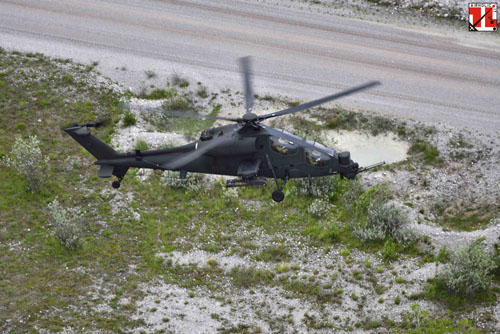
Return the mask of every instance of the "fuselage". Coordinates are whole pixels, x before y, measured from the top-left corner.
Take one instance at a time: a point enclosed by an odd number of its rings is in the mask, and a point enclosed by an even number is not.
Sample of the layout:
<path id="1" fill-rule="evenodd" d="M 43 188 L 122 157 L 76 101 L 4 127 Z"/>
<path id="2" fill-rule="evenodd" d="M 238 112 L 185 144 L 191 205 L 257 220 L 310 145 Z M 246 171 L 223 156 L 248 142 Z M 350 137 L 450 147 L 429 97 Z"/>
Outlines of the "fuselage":
<path id="1" fill-rule="evenodd" d="M 307 140 L 285 132 L 289 136 L 293 136 L 294 141 L 284 139 L 271 135 L 264 129 L 249 128 L 235 132 L 236 124 L 209 129 L 203 133 L 200 140 L 183 146 L 161 150 L 151 150 L 139 152 L 119 153 L 119 157 L 111 159 L 99 159 L 95 164 L 129 167 L 160 169 L 168 169 L 169 163 L 192 151 L 197 150 L 208 144 L 217 137 L 228 136 L 225 141 L 183 166 L 175 169 L 190 172 L 237 176 L 241 176 L 241 164 L 246 161 L 254 161 L 258 166 L 255 176 L 289 178 L 313 177 L 329 175 L 339 173 L 347 175 L 354 170 L 357 165 L 351 161 L 345 151 L 340 159 L 338 153 L 318 143 L 306 141 L 319 149 L 317 150 L 301 145 Z"/>

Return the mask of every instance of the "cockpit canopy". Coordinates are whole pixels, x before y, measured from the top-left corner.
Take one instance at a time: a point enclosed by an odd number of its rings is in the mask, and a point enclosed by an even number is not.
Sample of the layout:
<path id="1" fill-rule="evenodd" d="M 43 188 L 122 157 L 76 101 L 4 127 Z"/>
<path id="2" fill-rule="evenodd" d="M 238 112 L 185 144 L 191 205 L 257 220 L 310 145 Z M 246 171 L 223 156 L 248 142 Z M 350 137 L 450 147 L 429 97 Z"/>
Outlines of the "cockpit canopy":
<path id="1" fill-rule="evenodd" d="M 309 148 L 307 148 L 304 150 L 307 163 L 314 166 L 323 166 L 327 165 L 327 161 L 331 158 L 330 157 L 316 150 Z"/>
<path id="2" fill-rule="evenodd" d="M 280 153 L 284 155 L 293 154 L 297 153 L 297 146 L 292 142 L 282 138 L 273 136 L 270 136 L 270 140 L 271 146 L 273 150 Z"/>

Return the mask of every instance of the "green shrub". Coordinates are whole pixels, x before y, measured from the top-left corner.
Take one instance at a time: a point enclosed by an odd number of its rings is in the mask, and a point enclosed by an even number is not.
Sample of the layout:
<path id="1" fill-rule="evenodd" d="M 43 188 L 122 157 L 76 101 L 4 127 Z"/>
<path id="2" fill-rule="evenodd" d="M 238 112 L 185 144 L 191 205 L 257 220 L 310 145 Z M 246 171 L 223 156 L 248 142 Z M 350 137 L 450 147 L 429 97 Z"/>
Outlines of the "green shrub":
<path id="1" fill-rule="evenodd" d="M 49 158 L 43 156 L 40 147 L 40 142 L 36 136 L 31 136 L 26 140 L 19 136 L 16 139 L 11 151 L 12 157 L 4 156 L 1 162 L 5 165 L 13 168 L 17 171 L 25 176 L 28 182 L 28 189 L 34 192 L 40 189 L 43 179 L 44 171 Z"/>
<path id="2" fill-rule="evenodd" d="M 39 103 L 42 107 L 50 105 L 50 101 L 46 99 L 41 99 Z"/>
<path id="3" fill-rule="evenodd" d="M 162 106 L 165 110 L 180 111 L 186 111 L 190 109 L 191 109 L 191 101 L 189 101 L 186 97 L 182 96 L 174 96 Z"/>
<path id="4" fill-rule="evenodd" d="M 200 85 L 197 90 L 196 93 L 198 97 L 203 98 L 207 98 L 209 95 L 205 86 Z"/>
<path id="5" fill-rule="evenodd" d="M 151 79 L 157 76 L 155 72 L 151 70 L 147 70 L 146 69 L 145 74 L 148 79 Z"/>
<path id="6" fill-rule="evenodd" d="M 185 88 L 189 86 L 189 81 L 181 77 L 177 74 L 174 74 L 172 78 L 172 80 L 173 84 L 182 88 Z"/>
<path id="7" fill-rule="evenodd" d="M 26 125 L 24 122 L 18 122 L 14 127 L 15 130 L 21 130 L 25 129 Z"/>
<path id="8" fill-rule="evenodd" d="M 137 120 L 135 114 L 130 112 L 126 112 L 128 113 L 125 113 L 123 121 L 124 127 L 128 127 L 136 124 L 137 122 Z"/>
<path id="9" fill-rule="evenodd" d="M 470 296 L 477 292 L 486 290 L 488 288 L 492 278 L 492 273 L 496 266 L 493 260 L 487 253 L 485 249 L 484 238 L 479 238 L 467 246 L 463 246 L 452 253 L 450 261 L 439 276 L 449 291 L 458 294 L 462 294 Z"/>
<path id="10" fill-rule="evenodd" d="M 399 255 L 399 251 L 396 243 L 391 240 L 387 240 L 384 244 L 383 248 L 381 252 L 383 259 L 384 262 L 391 262 L 398 259 Z"/>
<path id="11" fill-rule="evenodd" d="M 231 187 L 229 188 L 225 186 L 226 185 L 221 183 L 222 191 L 222 196 L 227 204 L 229 204 L 237 202 L 239 198 L 239 195 L 237 187 Z"/>
<path id="12" fill-rule="evenodd" d="M 63 208 L 56 199 L 48 205 L 49 215 L 49 220 L 54 229 L 54 233 L 62 245 L 71 250 L 73 250 L 79 247 L 81 243 L 81 239 L 82 231 L 81 226 L 83 222 L 83 217 L 81 214 L 79 209 L 74 207 L 70 208 Z"/>
<path id="13" fill-rule="evenodd" d="M 381 228 L 385 235 L 389 236 L 395 239 L 399 232 L 406 223 L 408 219 L 406 213 L 399 208 L 393 203 L 384 203 L 380 201 L 375 201 L 370 204 L 368 211 L 368 225 L 373 226 L 378 226 Z"/>
<path id="14" fill-rule="evenodd" d="M 173 88 L 168 90 L 155 88 L 157 89 L 153 89 L 148 95 L 146 92 L 143 92 L 138 96 L 145 99 L 157 100 L 158 99 L 169 99 L 176 95 L 176 90 Z"/>
<path id="15" fill-rule="evenodd" d="M 268 284 L 274 279 L 274 274 L 268 270 L 263 270 L 252 267 L 248 268 L 243 268 L 239 266 L 232 268 L 230 275 L 233 280 L 233 284 L 239 287 L 244 287 L 246 288 L 262 284 Z"/>
<path id="16" fill-rule="evenodd" d="M 315 199 L 308 208 L 308 212 L 314 217 L 316 218 L 320 218 L 326 216 L 332 207 L 329 202 L 323 199 Z"/>
<path id="17" fill-rule="evenodd" d="M 409 150 L 410 155 L 411 154 L 418 154 L 418 153 L 422 154 L 423 158 L 426 163 L 430 163 L 435 162 L 437 157 L 439 156 L 439 152 L 437 148 L 428 142 L 424 140 L 420 139 L 417 139 L 411 146 Z"/>
<path id="18" fill-rule="evenodd" d="M 145 151 L 149 149 L 147 142 L 141 139 L 142 140 L 138 140 L 135 147 L 135 150 Z"/>
<path id="19" fill-rule="evenodd" d="M 383 198 L 376 198 L 372 200 L 368 208 L 367 217 L 367 222 L 364 224 L 354 224 L 353 229 L 353 234 L 362 241 L 369 241 L 384 240 L 387 236 L 399 243 L 404 247 L 407 248 L 411 245 L 418 239 L 418 235 L 407 227 L 408 216 L 407 216 L 406 212 L 399 208 L 393 203 L 384 202 Z"/>
<path id="20" fill-rule="evenodd" d="M 308 178 L 304 178 L 298 179 L 297 184 L 297 189 L 299 194 L 322 198 L 327 198 L 331 196 L 336 190 L 338 186 L 339 182 L 339 178 L 331 176 L 326 176 L 322 177 L 318 177 L 312 178 L 310 183 Z"/>
<path id="21" fill-rule="evenodd" d="M 429 310 L 422 310 L 419 304 L 411 304 L 411 310 L 406 311 L 406 315 L 403 320 L 402 327 L 407 329 L 406 333 L 411 334 L 446 334 L 450 333 L 459 334 L 478 334 L 482 332 L 477 328 L 473 326 L 472 321 L 466 319 L 455 321 L 445 318 L 438 319 L 429 317 Z M 399 329 L 396 333 L 402 333 Z"/>
<path id="22" fill-rule="evenodd" d="M 161 180 L 161 184 L 175 189 L 185 189 L 192 192 L 201 192 L 204 188 L 204 178 L 205 178 L 203 174 L 195 173 L 188 173 L 185 179 L 181 179 L 178 172 L 168 171 L 164 171 Z"/>
<path id="23" fill-rule="evenodd" d="M 279 245 L 272 245 L 267 247 L 260 253 L 256 256 L 256 260 L 260 261 L 271 262 L 269 261 L 276 262 L 285 262 L 291 258 L 286 247 L 282 244 L 277 244 Z"/>
<path id="24" fill-rule="evenodd" d="M 446 263 L 450 261 L 451 255 L 450 251 L 448 250 L 446 246 L 444 246 L 439 250 L 437 255 L 436 258 L 436 263 Z"/>

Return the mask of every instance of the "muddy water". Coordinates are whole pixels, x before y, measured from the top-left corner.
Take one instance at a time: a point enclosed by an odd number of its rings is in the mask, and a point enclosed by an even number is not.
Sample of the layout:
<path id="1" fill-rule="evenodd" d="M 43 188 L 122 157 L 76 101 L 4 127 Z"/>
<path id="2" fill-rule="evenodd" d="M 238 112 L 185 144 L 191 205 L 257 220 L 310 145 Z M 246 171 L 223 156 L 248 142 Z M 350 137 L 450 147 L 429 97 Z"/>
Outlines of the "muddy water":
<path id="1" fill-rule="evenodd" d="M 407 158 L 407 154 L 409 147 L 409 143 L 399 140 L 394 134 L 382 134 L 375 136 L 357 131 L 343 131 L 329 130 L 324 132 L 323 137 L 328 138 L 324 143 L 338 151 L 350 151 L 352 160 L 359 163 L 360 166 L 367 166 L 379 162 L 384 161 L 388 164 L 404 160 Z"/>

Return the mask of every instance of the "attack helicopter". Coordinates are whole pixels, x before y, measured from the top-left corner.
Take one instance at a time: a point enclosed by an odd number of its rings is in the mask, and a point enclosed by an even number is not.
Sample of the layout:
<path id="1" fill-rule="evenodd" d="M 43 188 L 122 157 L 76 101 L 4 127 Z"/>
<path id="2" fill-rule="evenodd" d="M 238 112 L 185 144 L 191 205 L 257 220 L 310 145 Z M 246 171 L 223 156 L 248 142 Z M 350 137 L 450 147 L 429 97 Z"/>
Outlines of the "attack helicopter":
<path id="1" fill-rule="evenodd" d="M 293 114 L 370 88 L 381 83 L 372 81 L 326 97 L 276 112 L 260 115 L 253 112 L 254 98 L 251 80 L 250 57 L 239 58 L 239 64 L 243 79 L 246 113 L 241 117 L 235 118 L 166 111 L 173 116 L 206 118 L 229 121 L 235 123 L 203 130 L 198 141 L 178 147 L 165 149 L 128 152 L 124 153 L 118 152 L 91 134 L 90 128 L 98 126 L 99 122 L 81 125 L 75 124 L 63 129 L 96 158 L 95 164 L 100 166 L 98 176 L 102 178 L 117 177 L 112 183 L 113 188 L 119 188 L 122 181 L 129 168 L 144 168 L 163 170 L 179 171 L 179 178 L 186 178 L 188 172 L 234 176 L 238 178 L 227 180 L 226 187 L 255 186 L 264 186 L 267 182 L 267 178 L 273 178 L 276 184 L 276 189 L 272 194 L 272 199 L 277 202 L 283 201 L 284 197 L 283 189 L 290 178 L 309 178 L 336 174 L 352 180 L 357 174 L 385 164 L 381 162 L 367 167 L 361 167 L 350 158 L 350 152 L 337 152 L 319 143 L 302 138 L 284 130 L 273 128 L 261 122 L 276 117 Z"/>

